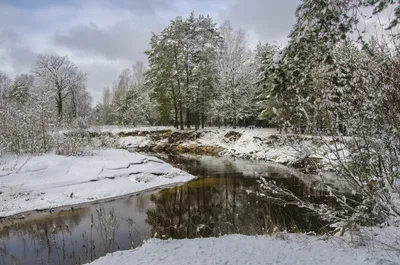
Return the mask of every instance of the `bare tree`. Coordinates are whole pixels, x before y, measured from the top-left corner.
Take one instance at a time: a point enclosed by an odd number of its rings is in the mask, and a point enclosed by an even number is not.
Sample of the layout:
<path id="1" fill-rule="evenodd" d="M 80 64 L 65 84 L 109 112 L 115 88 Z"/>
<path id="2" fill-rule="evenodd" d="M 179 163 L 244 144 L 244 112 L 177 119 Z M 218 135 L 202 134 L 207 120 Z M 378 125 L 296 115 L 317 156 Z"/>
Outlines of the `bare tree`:
<path id="1" fill-rule="evenodd" d="M 80 71 L 74 62 L 70 61 L 67 56 L 46 55 L 40 54 L 37 59 L 32 71 L 44 87 L 47 87 L 54 91 L 58 115 L 61 120 L 63 116 L 63 107 L 64 99 L 77 87 L 83 86 L 86 81 L 86 74 Z"/>

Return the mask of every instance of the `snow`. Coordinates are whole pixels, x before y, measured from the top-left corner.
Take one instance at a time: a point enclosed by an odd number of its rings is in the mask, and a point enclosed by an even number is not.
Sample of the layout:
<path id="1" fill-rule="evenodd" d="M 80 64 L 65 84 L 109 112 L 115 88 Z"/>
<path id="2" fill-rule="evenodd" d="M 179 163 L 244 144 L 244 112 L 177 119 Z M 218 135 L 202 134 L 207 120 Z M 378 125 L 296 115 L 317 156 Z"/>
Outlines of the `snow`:
<path id="1" fill-rule="evenodd" d="M 217 146 L 225 148 L 225 150 L 221 152 L 221 155 L 231 156 L 241 158 L 245 158 L 271 161 L 283 164 L 286 164 L 297 160 L 301 155 L 297 149 L 287 144 L 275 144 L 271 143 L 271 136 L 279 135 L 277 129 L 267 128 L 262 128 L 260 129 L 223 129 L 203 130 L 203 135 L 195 141 L 186 142 L 187 145 L 196 144 L 206 146 Z M 224 136 L 228 133 L 232 131 L 238 132 L 242 135 L 236 139 L 230 139 Z"/>
<path id="2" fill-rule="evenodd" d="M 179 144 L 189 147 L 194 145 L 198 146 L 215 147 L 221 147 L 224 149 L 219 155 L 241 158 L 270 161 L 287 165 L 293 163 L 306 156 L 320 161 L 320 168 L 327 172 L 337 161 L 337 156 L 332 152 L 337 149 L 343 149 L 344 145 L 337 143 L 336 147 L 329 143 L 333 140 L 327 136 L 322 139 L 318 136 L 304 135 L 280 134 L 275 128 L 254 128 L 256 129 L 242 128 L 235 129 L 229 128 L 208 128 L 198 130 L 200 137 L 195 140 L 183 139 Z M 111 132 L 117 140 L 117 148 L 144 148 L 159 145 L 168 145 L 167 136 L 163 139 L 153 141 L 149 135 L 138 136 L 118 137 L 119 133 L 124 132 L 146 132 L 151 135 L 154 132 L 167 130 L 181 132 L 171 127 L 143 127 L 133 128 L 116 126 L 97 128 L 102 132 Z M 348 151 L 344 150 L 338 153 L 342 159 L 349 155 Z M 237 137 L 227 137 L 226 134 L 232 132 L 236 132 L 241 135 Z M 293 141 L 284 140 L 291 137 L 297 139 Z M 185 130 L 182 132 L 196 132 L 193 130 Z"/>
<path id="3" fill-rule="evenodd" d="M 170 130 L 174 128 L 173 127 L 161 126 L 145 126 L 139 127 L 141 126 L 133 127 L 112 126 L 99 126 L 95 127 L 96 126 L 89 128 L 88 132 L 89 131 L 94 132 L 108 133 L 117 134 L 121 132 L 126 132 L 124 133 L 132 132 L 136 132 L 141 131 L 139 132 L 154 131 Z"/>
<path id="4" fill-rule="evenodd" d="M 229 235 L 218 238 L 209 238 L 174 240 L 167 240 L 151 239 L 141 247 L 133 250 L 116 252 L 101 258 L 90 264 L 97 265 L 114 265 L 143 264 L 149 265 L 156 264 L 190 264 L 194 265 L 199 264 L 278 264 L 282 265 L 327 264 L 336 265 L 350 264 L 354 265 L 369 264 L 399 264 L 400 256 L 393 250 L 382 249 L 376 245 L 377 242 L 367 242 L 365 246 L 355 246 L 338 237 L 317 237 L 298 234 L 279 234 L 275 236 L 257 236 Z"/>
<path id="5" fill-rule="evenodd" d="M 273 59 L 273 63 L 275 64 L 279 64 L 281 63 L 284 56 L 284 51 L 283 49 L 278 51 L 274 54 Z"/>
<path id="6" fill-rule="evenodd" d="M 123 148 L 141 148 L 149 146 L 151 144 L 151 140 L 148 137 L 144 136 L 129 136 L 127 137 L 123 137 L 119 139 L 119 146 Z"/>
<path id="7" fill-rule="evenodd" d="M 129 152 L 125 150 L 106 149 L 104 150 L 93 150 L 89 155 L 77 157 L 69 157 L 50 154 L 39 156 L 9 156 L 3 159 L 0 164 L 0 217 L 5 217 L 32 210 L 39 210 L 82 203 L 125 195 L 157 187 L 185 182 L 195 177 L 175 168 L 157 158 Z"/>

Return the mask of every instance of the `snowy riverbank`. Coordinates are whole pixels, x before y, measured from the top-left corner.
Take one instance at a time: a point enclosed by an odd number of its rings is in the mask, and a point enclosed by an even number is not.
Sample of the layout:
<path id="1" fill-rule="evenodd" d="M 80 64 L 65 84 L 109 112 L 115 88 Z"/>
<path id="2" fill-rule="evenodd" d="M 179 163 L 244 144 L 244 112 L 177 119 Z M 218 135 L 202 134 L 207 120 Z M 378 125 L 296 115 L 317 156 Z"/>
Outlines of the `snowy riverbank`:
<path id="1" fill-rule="evenodd" d="M 315 172 L 321 170 L 328 170 L 335 164 L 336 158 L 334 154 L 334 149 L 343 147 L 333 145 L 331 139 L 326 137 L 322 138 L 317 136 L 281 134 L 275 129 L 271 128 L 246 129 L 248 128 L 228 129 L 208 128 L 196 131 L 192 130 L 176 130 L 170 127 L 153 127 L 135 128 L 113 127 L 101 127 L 92 129 L 96 136 L 101 135 L 118 148 L 159 152 L 195 153 L 200 154 L 230 156 L 240 158 L 270 161 L 299 168 L 302 172 Z M 346 155 L 342 151 L 340 154 Z"/>
<path id="2" fill-rule="evenodd" d="M 126 265 L 135 264 L 139 265 L 172 264 L 176 265 L 185 264 L 239 264 L 258 264 L 303 265 L 307 264 L 322 265 L 341 265 L 346 264 L 359 265 L 370 264 L 379 265 L 400 264 L 400 254 L 395 251 L 396 239 L 393 235 L 399 235 L 398 228 L 391 228 L 367 230 L 363 232 L 371 235 L 364 238 L 365 242 L 358 242 L 361 246 L 356 246 L 343 238 L 333 237 L 318 237 L 295 234 L 282 234 L 273 237 L 234 235 L 230 235 L 217 238 L 186 239 L 180 240 L 166 240 L 152 239 L 139 248 L 128 251 L 120 251 L 101 258 L 90 264 L 97 265 Z M 379 243 L 382 239 L 386 245 Z M 390 249 L 391 243 L 394 247 Z"/>
<path id="3" fill-rule="evenodd" d="M 47 210 L 57 207 L 77 204 L 125 195 L 161 186 L 180 183 L 192 180 L 194 176 L 177 169 L 157 158 L 129 152 L 125 150 L 107 149 L 105 150 L 93 150 L 87 156 L 70 157 L 48 154 L 40 156 L 10 156 L 0 159 L 0 217 L 5 217 L 33 210 Z"/>

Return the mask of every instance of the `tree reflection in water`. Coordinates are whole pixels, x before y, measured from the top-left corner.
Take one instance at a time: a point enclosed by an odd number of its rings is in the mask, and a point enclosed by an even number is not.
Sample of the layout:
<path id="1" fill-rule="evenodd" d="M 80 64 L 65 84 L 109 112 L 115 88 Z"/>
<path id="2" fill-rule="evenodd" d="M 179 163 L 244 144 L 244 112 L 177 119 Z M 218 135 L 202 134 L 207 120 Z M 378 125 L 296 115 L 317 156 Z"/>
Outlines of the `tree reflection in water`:
<path id="1" fill-rule="evenodd" d="M 147 222 L 151 225 L 153 236 L 161 238 L 189 238 L 218 236 L 226 234 L 239 233 L 249 235 L 270 233 L 275 231 L 304 232 L 312 231 L 321 232 L 325 224 L 318 216 L 313 216 L 307 210 L 291 205 L 286 206 L 268 201 L 262 201 L 253 193 L 258 191 L 257 175 L 273 178 L 299 196 L 305 196 L 314 201 L 325 201 L 325 193 L 309 187 L 297 177 L 287 172 L 279 172 L 279 168 L 273 166 L 269 167 L 264 163 L 264 167 L 260 169 L 260 162 L 254 164 L 256 168 L 249 167 L 249 160 L 245 163 L 247 171 L 238 170 L 239 161 L 226 160 L 217 167 L 212 167 L 214 158 L 206 158 L 196 159 L 188 157 L 171 157 L 167 160 L 177 165 L 184 165 L 184 169 L 195 175 L 199 175 L 203 177 L 182 186 L 164 190 L 151 196 L 151 200 L 155 203 L 155 207 L 147 211 Z"/>

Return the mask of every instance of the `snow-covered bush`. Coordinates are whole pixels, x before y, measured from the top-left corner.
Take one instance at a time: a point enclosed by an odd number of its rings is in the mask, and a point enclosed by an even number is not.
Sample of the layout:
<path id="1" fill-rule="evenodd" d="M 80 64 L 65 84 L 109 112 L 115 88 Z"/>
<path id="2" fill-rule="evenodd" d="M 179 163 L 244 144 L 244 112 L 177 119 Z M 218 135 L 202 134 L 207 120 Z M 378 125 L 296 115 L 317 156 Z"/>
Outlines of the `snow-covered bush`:
<path id="1" fill-rule="evenodd" d="M 49 108 L 46 99 L 43 95 L 38 93 L 30 95 L 24 102 L 17 101 L 10 98 L 0 98 L 0 122 L 1 126 L 0 135 L 0 152 L 27 153 L 40 153 L 48 151 L 50 148 L 52 143 L 49 133 L 53 126 L 54 122 L 51 108 Z"/>
<path id="2" fill-rule="evenodd" d="M 56 154 L 60 155 L 71 156 L 75 156 L 86 155 L 90 154 L 89 151 L 90 143 L 91 139 L 88 131 L 81 129 L 74 128 L 76 129 L 71 129 L 66 132 L 61 132 L 53 135 L 55 147 Z"/>

